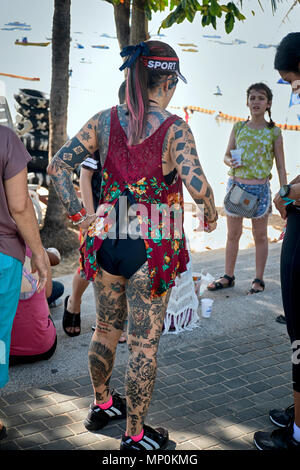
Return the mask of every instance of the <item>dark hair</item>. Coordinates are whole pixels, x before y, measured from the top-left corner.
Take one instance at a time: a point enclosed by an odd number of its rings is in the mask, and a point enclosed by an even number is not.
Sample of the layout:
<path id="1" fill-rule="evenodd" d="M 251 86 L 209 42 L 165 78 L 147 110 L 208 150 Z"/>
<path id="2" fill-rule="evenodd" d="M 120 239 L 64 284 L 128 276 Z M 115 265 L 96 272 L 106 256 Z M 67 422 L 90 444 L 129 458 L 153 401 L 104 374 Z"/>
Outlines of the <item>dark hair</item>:
<path id="1" fill-rule="evenodd" d="M 148 93 L 148 89 L 155 88 L 160 82 L 165 74 L 160 71 L 150 70 L 145 67 L 143 63 L 142 55 L 141 54 L 129 69 L 127 78 L 126 95 L 126 102 L 129 113 L 129 121 L 128 125 L 129 137 L 129 144 L 136 144 L 140 139 L 145 126 L 147 111 L 149 106 Z M 154 41 L 150 40 L 145 42 L 149 49 L 149 56 L 166 57 L 177 57 L 176 53 L 172 47 L 165 43 L 160 41 Z M 168 71 L 168 75 L 172 74 L 172 72 Z"/>
<path id="2" fill-rule="evenodd" d="M 124 80 L 120 86 L 119 89 L 118 93 L 119 103 L 120 105 L 125 103 L 125 99 L 126 85 L 126 80 Z"/>
<path id="3" fill-rule="evenodd" d="M 274 69 L 279 70 L 293 72 L 299 72 L 300 52 L 300 32 L 289 33 L 289 34 L 283 38 L 277 48 L 274 63 Z"/>
<path id="4" fill-rule="evenodd" d="M 247 101 L 248 101 L 250 93 L 252 90 L 259 91 L 264 91 L 266 94 L 268 102 L 271 102 L 273 98 L 273 94 L 270 88 L 265 84 L 261 82 L 262 83 L 256 83 L 250 86 L 247 90 Z M 269 115 L 270 122 L 268 123 L 268 127 L 272 129 L 275 125 L 271 117 L 271 109 L 269 108 L 268 107 L 267 111 Z"/>

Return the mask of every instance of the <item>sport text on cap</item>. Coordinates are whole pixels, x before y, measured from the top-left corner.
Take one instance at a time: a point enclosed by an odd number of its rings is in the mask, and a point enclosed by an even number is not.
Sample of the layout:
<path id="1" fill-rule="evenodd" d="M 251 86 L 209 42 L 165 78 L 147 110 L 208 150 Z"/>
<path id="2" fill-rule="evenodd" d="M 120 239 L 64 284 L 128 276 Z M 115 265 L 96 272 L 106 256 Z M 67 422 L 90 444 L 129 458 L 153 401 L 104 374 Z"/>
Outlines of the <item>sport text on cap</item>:
<path id="1" fill-rule="evenodd" d="M 188 83 L 186 79 L 180 72 L 179 65 L 179 61 L 178 57 L 168 57 L 142 56 L 143 63 L 149 70 L 153 70 L 158 71 L 165 73 L 175 73 L 184 83 Z"/>

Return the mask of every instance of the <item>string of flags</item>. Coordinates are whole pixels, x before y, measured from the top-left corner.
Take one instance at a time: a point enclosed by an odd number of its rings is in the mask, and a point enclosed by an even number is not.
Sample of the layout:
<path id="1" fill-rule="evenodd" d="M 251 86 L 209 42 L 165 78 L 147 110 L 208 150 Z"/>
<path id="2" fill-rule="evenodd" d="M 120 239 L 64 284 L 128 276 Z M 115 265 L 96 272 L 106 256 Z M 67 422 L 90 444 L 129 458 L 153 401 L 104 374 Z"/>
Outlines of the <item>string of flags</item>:
<path id="1" fill-rule="evenodd" d="M 206 114 L 215 115 L 215 119 L 222 121 L 230 121 L 232 122 L 245 121 L 245 118 L 240 117 L 227 114 L 220 111 L 218 113 L 214 110 L 200 107 L 192 106 L 179 107 L 177 106 L 171 106 L 171 108 L 176 109 L 182 109 L 185 115 L 185 121 L 188 123 L 190 116 L 194 111 Z M 300 125 L 294 125 L 275 123 L 277 127 L 283 130 L 300 131 Z M 298 119 L 300 123 L 300 115 L 298 115 Z"/>

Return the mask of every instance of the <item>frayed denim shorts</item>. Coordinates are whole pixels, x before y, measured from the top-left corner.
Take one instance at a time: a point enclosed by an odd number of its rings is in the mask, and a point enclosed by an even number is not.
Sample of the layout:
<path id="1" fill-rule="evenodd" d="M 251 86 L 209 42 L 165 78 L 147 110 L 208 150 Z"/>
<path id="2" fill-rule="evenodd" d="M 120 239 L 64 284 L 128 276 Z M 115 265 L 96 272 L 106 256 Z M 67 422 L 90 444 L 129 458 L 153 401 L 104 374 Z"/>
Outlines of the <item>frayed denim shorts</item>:
<path id="1" fill-rule="evenodd" d="M 269 180 L 263 184 L 258 184 L 254 185 L 241 183 L 236 181 L 229 177 L 226 188 L 226 193 L 229 191 L 233 184 L 235 184 L 244 190 L 245 190 L 252 194 L 257 196 L 259 198 L 258 207 L 254 217 L 251 218 L 258 219 L 263 217 L 272 212 L 272 207 L 271 192 Z M 238 215 L 228 211 L 224 208 L 226 215 L 234 217 L 242 217 Z"/>

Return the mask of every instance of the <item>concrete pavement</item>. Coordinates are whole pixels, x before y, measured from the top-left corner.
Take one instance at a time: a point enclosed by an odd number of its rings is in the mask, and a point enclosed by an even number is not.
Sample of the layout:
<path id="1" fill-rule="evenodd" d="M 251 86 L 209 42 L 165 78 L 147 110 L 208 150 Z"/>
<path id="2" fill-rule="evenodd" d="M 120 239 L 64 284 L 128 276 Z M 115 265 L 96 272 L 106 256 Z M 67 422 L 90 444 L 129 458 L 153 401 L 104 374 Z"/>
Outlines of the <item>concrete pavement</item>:
<path id="1" fill-rule="evenodd" d="M 210 319 L 199 318 L 199 327 L 192 331 L 186 331 L 178 335 L 163 335 L 160 343 L 158 359 L 158 372 L 154 394 L 146 422 L 151 425 L 165 425 L 169 430 L 171 440 L 169 448 L 179 450 L 214 449 L 252 449 L 252 437 L 255 430 L 273 428 L 267 417 L 270 407 L 285 407 L 292 402 L 291 371 L 291 350 L 285 326 L 275 322 L 276 316 L 282 312 L 279 271 L 280 244 L 270 244 L 269 256 L 265 276 L 266 292 L 251 296 L 245 295 L 255 275 L 254 248 L 240 251 L 236 269 L 236 287 L 214 293 L 208 291 L 203 295 L 214 299 L 212 315 Z M 92 287 L 84 295 L 82 310 L 82 334 L 76 338 L 68 338 L 62 330 L 61 323 L 63 307 L 55 308 L 52 312 L 58 333 L 58 349 L 49 361 L 11 368 L 9 384 L 0 392 L 0 417 L 8 427 L 8 438 L 2 444 L 2 449 L 118 449 L 121 435 L 125 426 L 124 422 L 107 426 L 100 435 L 87 432 L 82 423 L 92 399 L 92 389 L 88 373 L 87 354 L 95 316 L 95 311 Z M 224 275 L 224 250 L 215 250 L 193 255 L 193 270 L 198 272 L 202 269 L 215 276 Z M 127 358 L 127 344 L 118 346 L 116 364 L 111 383 L 118 391 L 124 392 L 123 382 Z M 66 294 L 70 293 L 72 276 L 64 276 Z"/>

